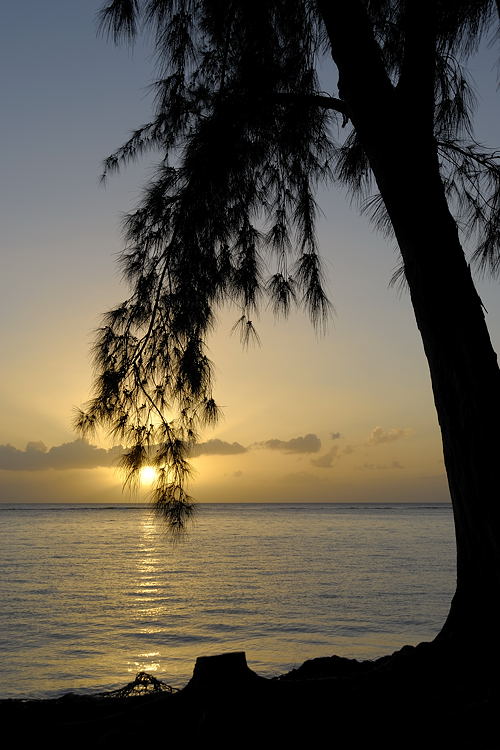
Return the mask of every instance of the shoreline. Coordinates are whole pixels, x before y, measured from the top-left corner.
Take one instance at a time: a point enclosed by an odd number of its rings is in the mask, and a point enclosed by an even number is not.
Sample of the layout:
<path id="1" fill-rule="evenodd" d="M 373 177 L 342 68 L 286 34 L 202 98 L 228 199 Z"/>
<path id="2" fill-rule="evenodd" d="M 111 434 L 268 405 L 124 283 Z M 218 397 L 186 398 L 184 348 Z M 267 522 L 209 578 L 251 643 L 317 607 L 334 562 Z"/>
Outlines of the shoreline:
<path id="1" fill-rule="evenodd" d="M 134 747 L 143 741 L 181 744 L 196 748 L 210 739 L 225 747 L 245 747 L 250 743 L 260 747 L 314 747 L 328 738 L 340 747 L 363 747 L 379 738 L 386 746 L 413 747 L 432 747 L 469 737 L 475 748 L 489 747 L 482 744 L 497 725 L 500 694 L 493 665 L 481 664 L 475 655 L 463 652 L 460 659 L 456 652 L 434 642 L 410 646 L 373 661 L 361 661 L 335 656 L 309 660 L 296 669 L 275 678 L 264 678 L 249 670 L 244 652 L 197 658 L 191 681 L 181 690 L 171 689 L 153 678 L 153 690 L 142 695 L 126 695 L 117 691 L 89 696 L 70 693 L 51 699 L 0 699 L 0 715 L 5 730 L 32 732 L 37 741 L 44 739 L 54 747 L 70 745 L 100 747 Z"/>

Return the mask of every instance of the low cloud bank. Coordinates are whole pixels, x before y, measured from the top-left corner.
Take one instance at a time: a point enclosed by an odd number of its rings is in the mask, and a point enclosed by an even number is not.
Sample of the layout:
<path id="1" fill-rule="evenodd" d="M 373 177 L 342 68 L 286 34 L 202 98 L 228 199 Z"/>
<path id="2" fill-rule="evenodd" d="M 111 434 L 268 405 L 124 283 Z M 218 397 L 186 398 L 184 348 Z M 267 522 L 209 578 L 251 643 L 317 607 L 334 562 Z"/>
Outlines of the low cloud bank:
<path id="1" fill-rule="evenodd" d="M 47 449 L 44 443 L 32 441 L 28 443 L 25 450 L 20 450 L 10 445 L 0 445 L 0 469 L 14 471 L 35 471 L 51 469 L 59 470 L 72 469 L 85 469 L 116 466 L 118 461 L 124 450 L 122 446 L 116 446 L 108 450 L 97 447 L 82 439 L 77 440 Z"/>
<path id="2" fill-rule="evenodd" d="M 299 454 L 308 453 L 317 453 L 321 448 L 321 439 L 315 434 L 310 433 L 304 436 L 301 436 L 285 441 L 275 438 L 254 444 L 258 447 L 289 453 Z"/>
<path id="3" fill-rule="evenodd" d="M 41 441 L 30 441 L 23 451 L 9 444 L 0 445 L 0 470 L 13 471 L 28 471 L 90 469 L 101 467 L 116 467 L 126 448 L 120 445 L 107 449 L 103 449 L 91 444 L 86 439 L 78 439 L 49 448 Z M 275 438 L 253 444 L 247 447 L 237 442 L 229 442 L 218 439 L 213 439 L 194 445 L 190 453 L 191 459 L 203 456 L 227 456 L 247 453 L 253 449 L 264 449 L 282 452 L 286 454 L 315 454 L 321 450 L 321 440 L 316 434 L 311 433 L 286 440 Z M 316 466 L 326 468 L 330 467 L 337 453 L 337 447 L 314 461 Z"/>
<path id="4" fill-rule="evenodd" d="M 0 470 L 15 471 L 38 471 L 51 469 L 58 470 L 81 469 L 91 469 L 101 467 L 115 467 L 125 450 L 121 445 L 115 446 L 108 450 L 100 448 L 83 439 L 77 439 L 73 441 L 49 448 L 41 441 L 30 441 L 24 450 L 20 450 L 9 444 L 0 445 Z M 229 455 L 245 453 L 248 449 L 236 442 L 230 443 L 215 439 L 195 445 L 191 452 L 191 458 L 203 455 Z"/>
<path id="5" fill-rule="evenodd" d="M 197 457 L 203 455 L 231 455 L 245 453 L 249 450 L 237 442 L 230 443 L 217 439 L 213 439 L 205 442 L 196 444 L 192 449 L 190 453 L 190 457 Z"/>

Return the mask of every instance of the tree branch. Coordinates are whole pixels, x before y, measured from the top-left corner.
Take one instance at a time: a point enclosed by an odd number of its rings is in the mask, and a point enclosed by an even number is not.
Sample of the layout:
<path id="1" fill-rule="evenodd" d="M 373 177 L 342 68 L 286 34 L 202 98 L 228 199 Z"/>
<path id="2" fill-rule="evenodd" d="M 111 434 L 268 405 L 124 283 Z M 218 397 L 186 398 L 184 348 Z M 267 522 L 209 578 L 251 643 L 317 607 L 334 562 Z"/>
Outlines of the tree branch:
<path id="1" fill-rule="evenodd" d="M 282 93 L 280 92 L 275 95 L 278 100 L 287 100 L 313 106 L 317 106 L 325 109 L 329 109 L 337 112 L 343 116 L 342 127 L 345 127 L 351 118 L 350 109 L 347 103 L 341 99 L 325 95 L 316 94 L 306 95 L 297 95 L 289 93 Z"/>
<path id="2" fill-rule="evenodd" d="M 456 142 L 446 141 L 439 141 L 438 139 L 437 143 L 439 150 L 443 153 L 444 148 L 445 149 L 451 150 L 461 154 L 461 155 L 474 161 L 486 167 L 491 168 L 492 166 L 492 160 L 496 159 L 500 159 L 500 151 L 494 151 L 486 155 L 484 153 L 478 154 L 473 151 L 460 147 Z M 496 167 L 500 170 L 500 164 Z"/>

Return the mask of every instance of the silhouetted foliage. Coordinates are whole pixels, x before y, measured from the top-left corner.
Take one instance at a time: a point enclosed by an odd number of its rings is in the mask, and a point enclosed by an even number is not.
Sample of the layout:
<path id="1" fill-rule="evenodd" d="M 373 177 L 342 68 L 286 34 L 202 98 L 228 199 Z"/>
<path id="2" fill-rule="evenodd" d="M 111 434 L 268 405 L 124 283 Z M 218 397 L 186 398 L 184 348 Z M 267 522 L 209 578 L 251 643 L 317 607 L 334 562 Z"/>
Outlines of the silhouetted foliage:
<path id="1" fill-rule="evenodd" d="M 192 507 L 184 485 L 189 472 L 188 453 L 202 426 L 216 422 L 219 411 L 212 394 L 212 367 L 204 346 L 218 307 L 229 302 L 242 309 L 236 327 L 244 345 L 256 336 L 251 317 L 261 302 L 267 298 L 276 314 L 286 314 L 293 304 L 304 305 L 316 326 L 324 326 L 329 312 L 315 236 L 315 192 L 319 183 L 344 183 L 382 229 L 391 226 L 381 197 L 376 193 L 369 159 L 340 84 L 338 98 L 321 90 L 317 69 L 332 52 L 322 4 L 308 0 L 114 0 L 101 10 L 100 28 L 115 41 L 132 40 L 145 27 L 153 36 L 158 78 L 154 85 L 154 118 L 105 161 L 103 179 L 151 149 L 162 157 L 136 211 L 124 220 L 126 247 L 119 262 L 132 291 L 129 299 L 106 315 L 95 344 L 96 375 L 93 398 L 76 420 L 83 433 L 102 425 L 130 447 L 122 461 L 130 482 L 144 463 L 157 467 L 160 477 L 154 493 L 155 505 L 174 528 L 181 528 Z M 474 141 L 471 120 L 475 99 L 464 67 L 497 16 L 494 2 L 444 0 L 431 3 L 435 23 L 433 133 L 450 208 L 463 232 L 477 237 L 474 259 L 497 274 L 500 267 L 500 157 Z M 355 0 L 377 46 L 379 57 L 396 95 L 407 96 L 414 70 L 407 64 L 415 41 L 411 26 L 415 3 L 403 0 Z M 411 143 L 402 157 L 412 169 Z"/>

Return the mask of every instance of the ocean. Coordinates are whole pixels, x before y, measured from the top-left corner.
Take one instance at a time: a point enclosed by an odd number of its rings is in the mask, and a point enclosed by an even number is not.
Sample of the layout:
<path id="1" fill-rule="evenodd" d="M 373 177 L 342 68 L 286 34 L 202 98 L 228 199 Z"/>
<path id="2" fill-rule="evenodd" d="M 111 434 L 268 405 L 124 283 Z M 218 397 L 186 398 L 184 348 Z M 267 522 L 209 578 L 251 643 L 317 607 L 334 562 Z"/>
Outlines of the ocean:
<path id="1" fill-rule="evenodd" d="M 455 582 L 455 548 L 451 507 L 444 504 L 280 504 L 199 504 L 197 521 L 185 540 L 173 545 L 159 522 L 145 507 L 132 505 L 0 504 L 0 638 L 1 666 L 0 697 L 54 697 L 70 691 L 88 693 L 122 687 L 143 670 L 178 688 L 189 680 L 197 656 L 244 650 L 250 667 L 263 676 L 274 676 L 298 666 L 307 658 L 335 655 L 372 659 L 407 645 L 434 638 L 447 614 Z"/>

